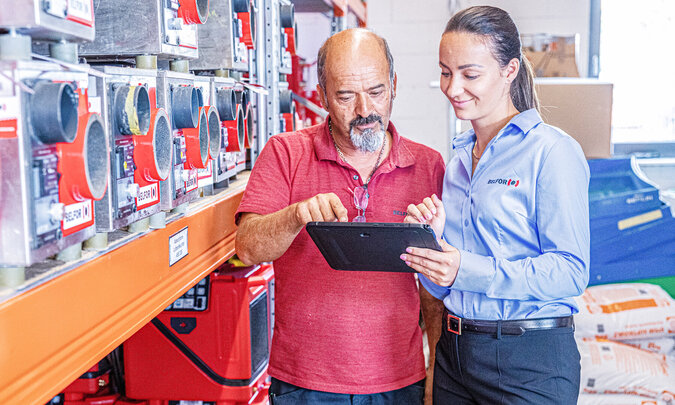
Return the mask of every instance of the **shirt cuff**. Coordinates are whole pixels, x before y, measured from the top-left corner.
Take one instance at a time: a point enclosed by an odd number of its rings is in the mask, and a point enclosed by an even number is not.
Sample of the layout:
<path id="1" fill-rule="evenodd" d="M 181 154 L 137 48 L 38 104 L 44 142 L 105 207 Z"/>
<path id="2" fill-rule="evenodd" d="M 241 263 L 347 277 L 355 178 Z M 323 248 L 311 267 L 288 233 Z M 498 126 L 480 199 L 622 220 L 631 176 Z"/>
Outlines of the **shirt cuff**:
<path id="1" fill-rule="evenodd" d="M 454 289 L 479 293 L 486 293 L 490 286 L 495 276 L 494 259 L 490 257 L 484 256 L 469 252 L 465 250 L 460 250 L 460 264 L 457 275 L 454 282 L 450 287 Z"/>
<path id="2" fill-rule="evenodd" d="M 418 272 L 418 278 L 423 287 L 433 296 L 439 300 L 443 300 L 449 293 L 449 288 L 440 286 L 436 284 L 431 281 L 425 276 Z"/>

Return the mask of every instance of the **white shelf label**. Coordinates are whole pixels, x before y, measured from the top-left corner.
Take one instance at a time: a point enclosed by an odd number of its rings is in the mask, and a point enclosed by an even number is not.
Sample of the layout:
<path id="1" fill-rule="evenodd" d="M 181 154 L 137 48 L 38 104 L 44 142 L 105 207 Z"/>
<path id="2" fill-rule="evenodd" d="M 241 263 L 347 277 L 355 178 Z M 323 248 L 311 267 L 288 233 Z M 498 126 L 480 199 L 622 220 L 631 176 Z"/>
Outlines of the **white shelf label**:
<path id="1" fill-rule="evenodd" d="M 177 262 L 183 258 L 188 255 L 188 228 L 186 227 L 174 234 L 169 237 L 169 256 L 170 266 L 174 265 Z"/>

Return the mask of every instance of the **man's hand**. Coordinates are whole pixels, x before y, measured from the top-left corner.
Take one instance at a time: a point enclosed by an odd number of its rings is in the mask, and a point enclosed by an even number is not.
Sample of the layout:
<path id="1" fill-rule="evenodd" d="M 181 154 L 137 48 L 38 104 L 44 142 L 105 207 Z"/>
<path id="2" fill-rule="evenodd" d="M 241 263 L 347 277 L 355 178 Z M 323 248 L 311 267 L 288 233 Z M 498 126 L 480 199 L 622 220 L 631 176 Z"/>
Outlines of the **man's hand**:
<path id="1" fill-rule="evenodd" d="M 315 221 L 328 222 L 332 222 L 336 221 L 343 222 L 348 222 L 347 211 L 338 196 L 334 193 L 325 193 L 316 195 L 306 200 L 296 203 L 294 209 L 294 216 L 299 226 L 303 226 L 309 222 Z"/>
<path id="2" fill-rule="evenodd" d="M 404 222 L 409 223 L 415 223 L 430 224 L 437 238 L 441 238 L 445 222 L 446 215 L 442 201 L 434 194 L 432 196 L 426 198 L 419 204 L 410 204 L 407 209 L 407 215 Z"/>

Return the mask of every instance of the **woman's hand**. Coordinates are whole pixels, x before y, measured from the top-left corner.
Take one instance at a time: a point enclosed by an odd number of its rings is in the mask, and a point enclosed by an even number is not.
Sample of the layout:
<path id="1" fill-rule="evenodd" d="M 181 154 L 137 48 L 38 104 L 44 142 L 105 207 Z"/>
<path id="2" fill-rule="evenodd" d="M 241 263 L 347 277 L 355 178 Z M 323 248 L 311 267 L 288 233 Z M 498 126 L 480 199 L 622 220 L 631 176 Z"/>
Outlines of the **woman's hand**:
<path id="1" fill-rule="evenodd" d="M 431 281 L 440 286 L 450 286 L 454 283 L 460 264 L 460 252 L 440 238 L 439 243 L 442 249 L 440 252 L 432 249 L 409 247 L 406 250 L 407 253 L 400 256 L 406 263 L 411 268 L 424 275 Z"/>
<path id="2" fill-rule="evenodd" d="M 445 210 L 442 202 L 434 193 L 432 196 L 424 199 L 422 203 L 416 205 L 410 204 L 407 209 L 407 213 L 404 222 L 409 223 L 419 223 L 432 225 L 431 226 L 437 238 L 441 238 L 445 222 Z"/>

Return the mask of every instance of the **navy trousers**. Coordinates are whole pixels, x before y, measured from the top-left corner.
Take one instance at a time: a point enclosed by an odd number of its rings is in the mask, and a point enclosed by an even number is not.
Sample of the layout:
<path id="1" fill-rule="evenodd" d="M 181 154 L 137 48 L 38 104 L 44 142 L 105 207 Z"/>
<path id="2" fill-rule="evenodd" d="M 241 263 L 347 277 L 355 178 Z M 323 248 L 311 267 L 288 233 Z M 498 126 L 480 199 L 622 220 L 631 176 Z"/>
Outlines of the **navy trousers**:
<path id="1" fill-rule="evenodd" d="M 446 318 L 444 315 L 442 335 L 437 346 L 434 373 L 433 400 L 434 405 L 491 404 L 527 404 L 538 405 L 549 404 L 571 405 L 576 404 L 580 385 L 580 357 L 574 337 L 574 327 L 527 331 L 523 335 L 486 334 L 463 331 L 460 336 L 447 330 Z"/>
<path id="2" fill-rule="evenodd" d="M 361 395 L 341 394 L 312 390 L 303 388 L 272 378 L 269 397 L 272 405 L 387 405 L 422 405 L 424 393 L 424 380 L 400 389 L 382 393 Z"/>

